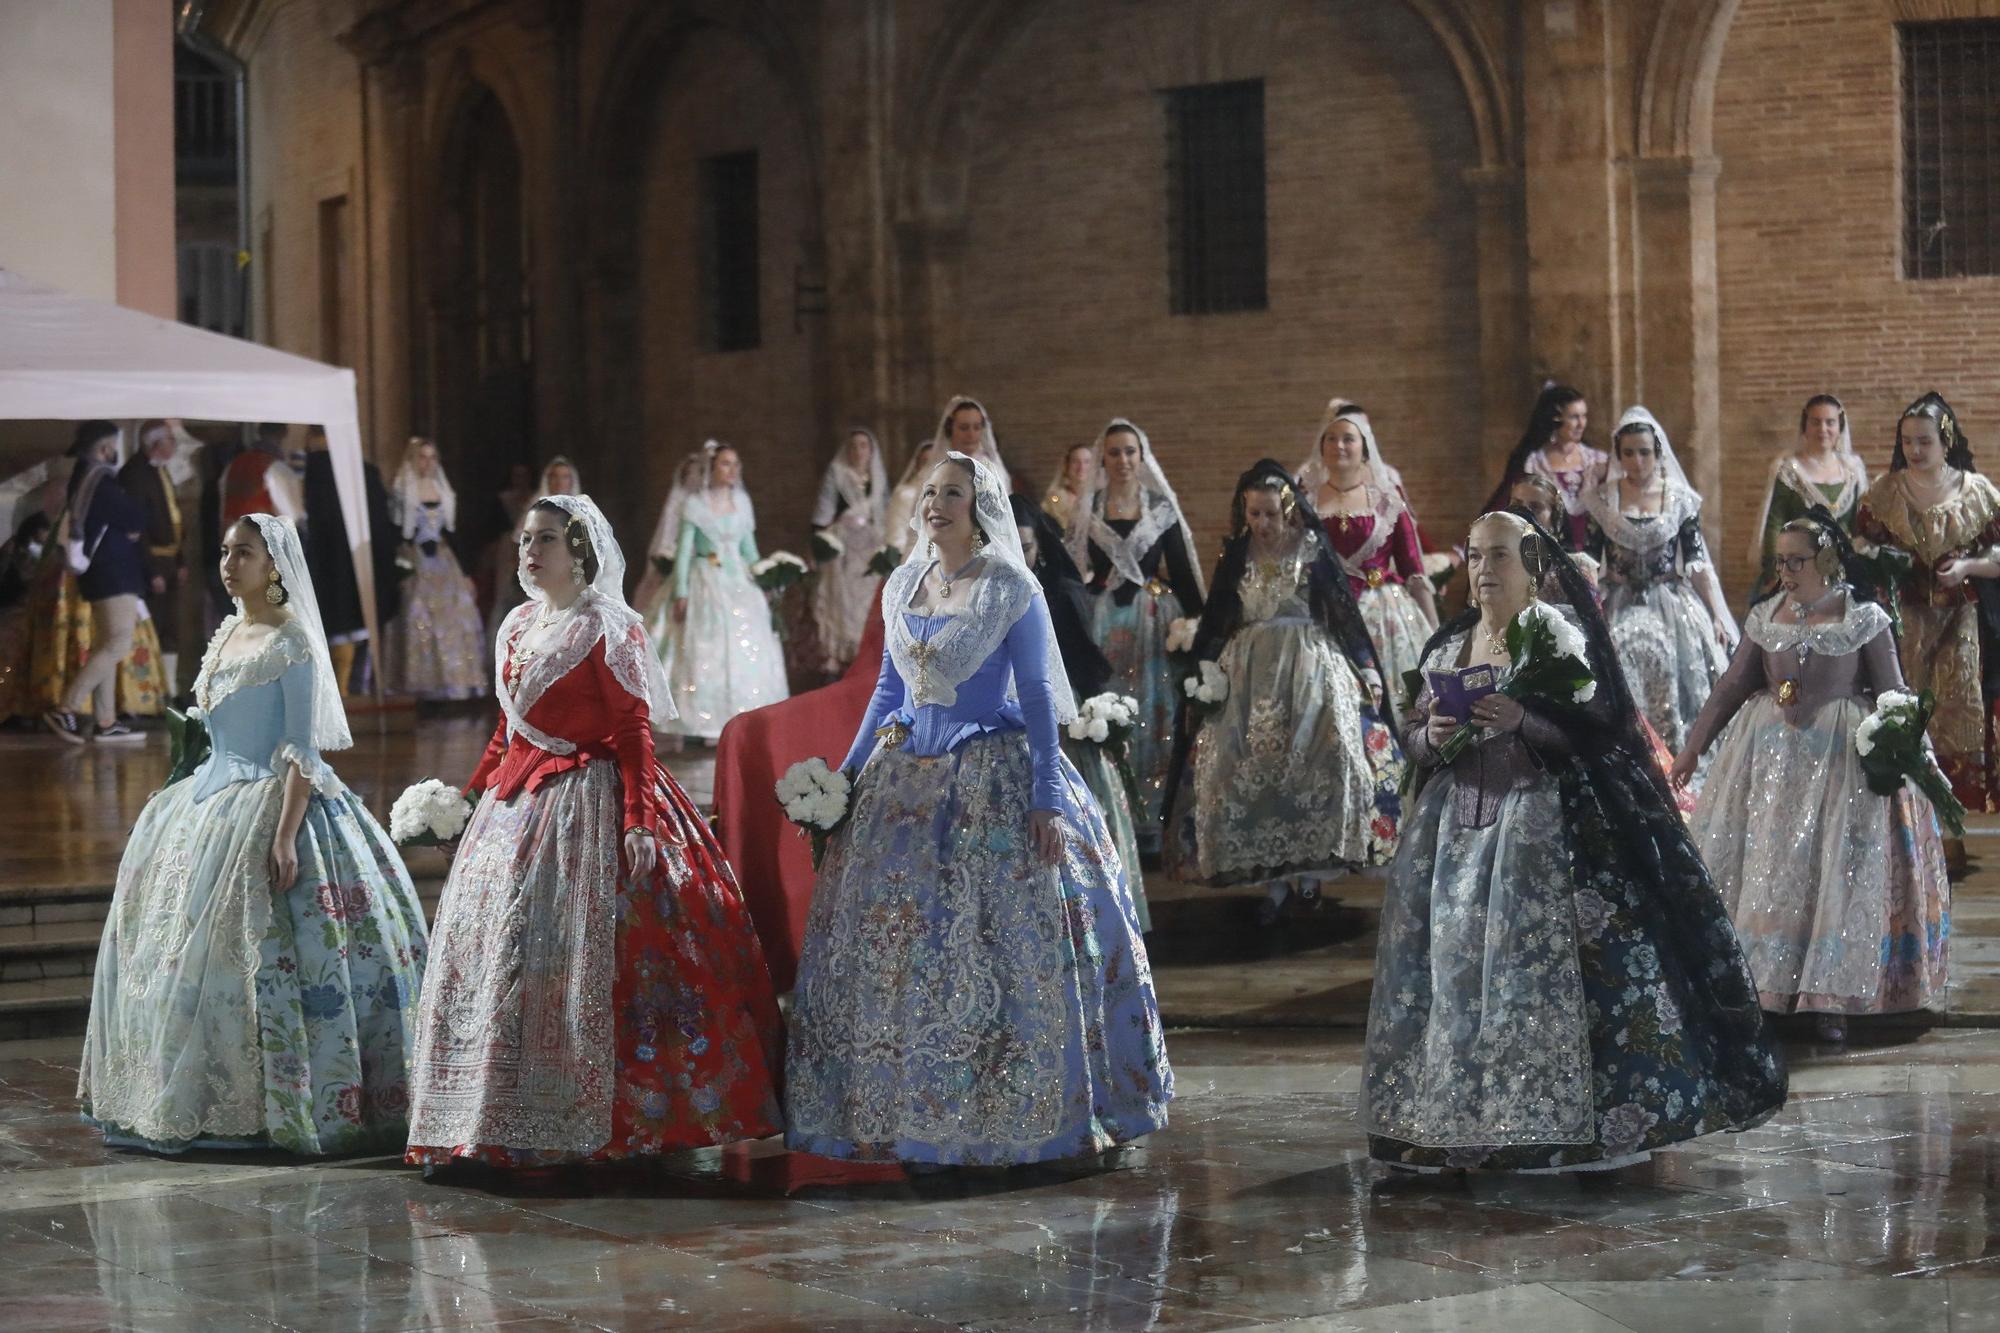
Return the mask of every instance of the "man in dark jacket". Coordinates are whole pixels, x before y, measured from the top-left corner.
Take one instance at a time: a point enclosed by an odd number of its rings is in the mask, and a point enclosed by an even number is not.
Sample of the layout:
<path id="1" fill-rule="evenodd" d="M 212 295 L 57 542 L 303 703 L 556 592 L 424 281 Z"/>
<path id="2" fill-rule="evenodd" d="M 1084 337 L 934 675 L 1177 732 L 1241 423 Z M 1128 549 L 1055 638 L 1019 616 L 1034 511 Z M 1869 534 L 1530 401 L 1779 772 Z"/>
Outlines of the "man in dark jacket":
<path id="1" fill-rule="evenodd" d="M 69 539 L 88 565 L 78 576 L 79 591 L 92 610 L 91 653 L 69 690 L 63 708 L 44 713 L 44 724 L 62 739 L 80 745 L 86 738 L 76 714 L 88 703 L 93 705 L 96 727 L 93 738 L 100 742 L 136 742 L 144 738 L 116 720 L 117 669 L 132 650 L 140 600 L 148 584 L 142 546 L 147 515 L 122 489 L 117 481 L 118 431 L 109 421 L 87 421 L 79 426 L 69 453 L 75 460 L 69 486 Z"/>
<path id="2" fill-rule="evenodd" d="M 118 471 L 118 484 L 145 514 L 143 561 L 148 578 L 145 596 L 160 641 L 162 654 L 171 659 L 179 653 L 181 592 L 189 577 L 182 549 L 183 528 L 181 510 L 168 466 L 180 445 L 173 429 L 179 423 L 157 420 L 145 422 L 140 429 L 140 450 Z"/>

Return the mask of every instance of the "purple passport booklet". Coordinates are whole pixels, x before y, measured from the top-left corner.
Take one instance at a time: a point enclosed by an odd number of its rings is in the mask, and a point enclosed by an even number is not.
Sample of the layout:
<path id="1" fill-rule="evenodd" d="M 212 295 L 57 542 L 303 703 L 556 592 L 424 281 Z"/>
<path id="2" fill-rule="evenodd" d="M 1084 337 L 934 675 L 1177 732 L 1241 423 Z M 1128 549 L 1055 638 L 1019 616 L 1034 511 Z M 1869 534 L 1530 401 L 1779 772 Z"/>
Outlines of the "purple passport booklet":
<path id="1" fill-rule="evenodd" d="M 1497 668 L 1483 664 L 1454 671 L 1427 670 L 1426 675 L 1433 698 L 1432 711 L 1464 722 L 1469 720 L 1471 707 L 1476 700 L 1497 691 L 1499 682 Z"/>

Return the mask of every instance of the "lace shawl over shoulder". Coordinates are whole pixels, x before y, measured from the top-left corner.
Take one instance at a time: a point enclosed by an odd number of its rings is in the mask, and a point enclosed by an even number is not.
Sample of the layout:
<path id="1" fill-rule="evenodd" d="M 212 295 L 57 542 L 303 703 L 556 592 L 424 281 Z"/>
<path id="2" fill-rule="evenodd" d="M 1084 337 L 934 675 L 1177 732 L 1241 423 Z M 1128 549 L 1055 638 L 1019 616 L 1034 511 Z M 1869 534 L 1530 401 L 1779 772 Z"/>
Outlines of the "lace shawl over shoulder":
<path id="1" fill-rule="evenodd" d="M 224 664 L 221 659 L 222 648 L 242 621 L 241 615 L 233 613 L 224 618 L 205 651 L 193 690 L 200 714 L 205 714 L 238 690 L 275 682 L 293 664 L 312 661 L 309 635 L 296 620 L 287 618 L 255 653 Z"/>
<path id="2" fill-rule="evenodd" d="M 647 662 L 650 650 L 625 608 L 608 609 L 601 594 L 586 589 L 558 634 L 523 668 L 517 690 L 509 687 L 507 664 L 541 606 L 532 600 L 514 609 L 503 624 L 495 660 L 495 694 L 507 718 L 510 733 L 521 735 L 539 748 L 561 756 L 575 752 L 575 742 L 544 732 L 525 719 L 548 688 L 583 662 L 600 640 L 604 642 L 607 665 L 621 686 L 644 703 L 649 700 Z"/>
<path id="3" fill-rule="evenodd" d="M 1858 651 L 1891 626 L 1890 617 L 1882 607 L 1872 602 L 1849 601 L 1842 621 L 1819 624 L 1786 623 L 1776 618 L 1781 598 L 1774 597 L 1755 606 L 1745 620 L 1744 633 L 1766 651 L 1782 653 L 1796 649 L 1803 640 L 1811 651 L 1827 657 L 1842 656 Z"/>
<path id="4" fill-rule="evenodd" d="M 912 704 L 950 706 L 957 701 L 957 687 L 972 676 L 991 656 L 1041 591 L 1031 576 L 1007 562 L 989 561 L 975 584 L 970 605 L 948 617 L 950 621 L 927 642 L 918 640 L 908 627 L 908 603 L 925 570 L 921 565 L 905 564 L 889 575 L 883 599 L 886 641 L 894 664 L 907 686 Z M 1008 698 L 1017 698 L 1015 686 L 1010 685 Z"/>

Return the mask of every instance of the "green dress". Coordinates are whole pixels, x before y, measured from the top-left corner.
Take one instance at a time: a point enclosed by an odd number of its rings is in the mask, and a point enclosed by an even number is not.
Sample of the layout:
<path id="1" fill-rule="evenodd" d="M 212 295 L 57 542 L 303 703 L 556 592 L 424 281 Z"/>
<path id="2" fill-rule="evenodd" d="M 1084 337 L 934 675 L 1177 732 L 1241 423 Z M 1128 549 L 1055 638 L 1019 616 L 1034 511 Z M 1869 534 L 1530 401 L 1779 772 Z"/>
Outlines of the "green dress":
<path id="1" fill-rule="evenodd" d="M 1756 527 L 1758 574 L 1751 592 L 1752 600 L 1774 582 L 1777 536 L 1786 524 L 1802 517 L 1816 504 L 1823 504 L 1850 534 L 1867 484 L 1866 470 L 1857 455 L 1847 454 L 1842 458 L 1849 472 L 1839 483 L 1825 484 L 1813 482 L 1802 475 L 1792 454 L 1779 457 L 1771 467 L 1762 520 Z"/>

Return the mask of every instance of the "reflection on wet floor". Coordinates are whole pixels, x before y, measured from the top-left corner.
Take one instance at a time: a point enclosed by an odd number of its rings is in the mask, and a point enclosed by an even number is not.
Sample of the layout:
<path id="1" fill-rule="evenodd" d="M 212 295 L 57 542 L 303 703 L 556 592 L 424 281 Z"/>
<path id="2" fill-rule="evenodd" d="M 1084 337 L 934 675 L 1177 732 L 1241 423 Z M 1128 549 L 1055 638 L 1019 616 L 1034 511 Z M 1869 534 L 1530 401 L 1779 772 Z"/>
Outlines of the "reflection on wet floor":
<path id="1" fill-rule="evenodd" d="M 1291 1323 L 1315 1329 L 1804 1329 L 1961 1330 L 2000 1327 L 2000 1281 L 2000 1248 L 2000 1033 L 1938 1030 L 1833 1052 L 1793 1047 L 1794 1099 L 1776 1120 L 1748 1134 L 1715 1136 L 1607 1178 L 1393 1178 L 1367 1160 L 1356 1123 L 1359 1041 L 1352 1031 L 1202 1030 L 1171 1037 L 1181 1088 L 1170 1129 L 1099 1169 L 927 1175 L 906 1183 L 781 1194 L 736 1184 L 715 1152 L 675 1158 L 656 1174 L 606 1170 L 507 1190 L 431 1184 L 387 1158 L 295 1166 L 288 1158 L 203 1154 L 179 1162 L 108 1150 L 73 1116 L 74 1062 L 68 1040 L 0 1048 L 0 1328 L 393 1328 L 1004 1329 L 1229 1329 Z"/>

